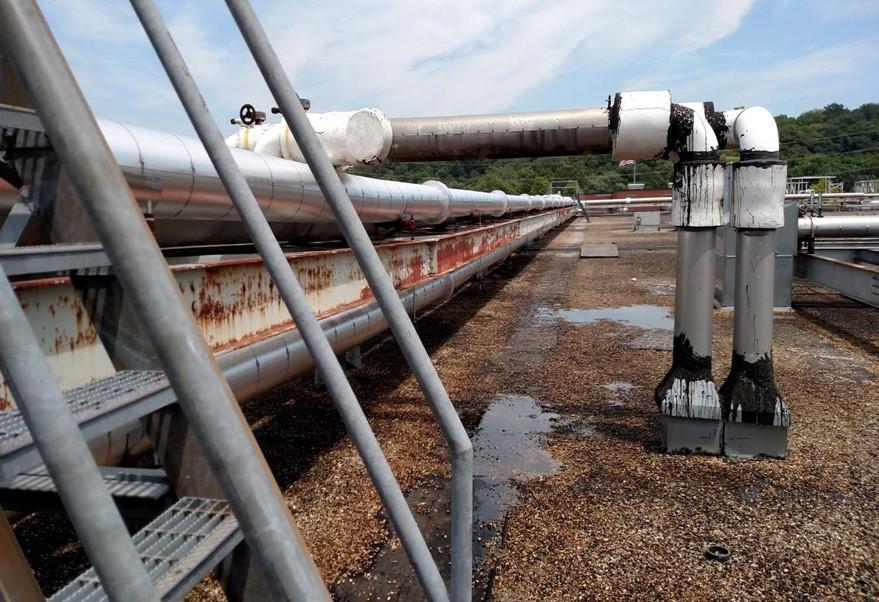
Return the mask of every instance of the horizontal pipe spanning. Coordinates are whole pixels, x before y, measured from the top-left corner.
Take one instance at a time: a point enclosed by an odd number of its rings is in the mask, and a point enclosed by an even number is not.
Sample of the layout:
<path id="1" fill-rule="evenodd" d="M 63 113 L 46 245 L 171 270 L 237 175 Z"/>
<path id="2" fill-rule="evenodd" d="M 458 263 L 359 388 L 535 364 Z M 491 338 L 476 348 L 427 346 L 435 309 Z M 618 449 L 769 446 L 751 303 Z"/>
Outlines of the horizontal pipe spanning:
<path id="1" fill-rule="evenodd" d="M 862 215 L 856 216 L 803 217 L 798 219 L 798 234 L 800 238 L 869 238 L 874 237 L 879 238 L 879 215 Z"/>
<path id="2" fill-rule="evenodd" d="M 100 127 L 136 198 L 142 203 L 151 203 L 150 211 L 157 220 L 221 220 L 238 221 L 238 217 L 206 152 L 199 140 L 101 119 Z M 507 195 L 500 191 L 489 193 L 376 179 L 342 173 L 341 179 L 363 223 L 383 223 L 411 219 L 437 224 L 449 218 L 473 215 L 493 215 L 573 205 L 573 200 L 557 195 Z M 233 147 L 233 158 L 245 176 L 269 223 L 332 224 L 335 220 L 309 167 L 302 163 Z"/>
<path id="3" fill-rule="evenodd" d="M 462 159 L 531 157 L 609 153 L 611 148 L 607 109 L 594 108 L 535 112 L 442 117 L 390 118 L 393 139 L 387 161 L 436 161 Z"/>

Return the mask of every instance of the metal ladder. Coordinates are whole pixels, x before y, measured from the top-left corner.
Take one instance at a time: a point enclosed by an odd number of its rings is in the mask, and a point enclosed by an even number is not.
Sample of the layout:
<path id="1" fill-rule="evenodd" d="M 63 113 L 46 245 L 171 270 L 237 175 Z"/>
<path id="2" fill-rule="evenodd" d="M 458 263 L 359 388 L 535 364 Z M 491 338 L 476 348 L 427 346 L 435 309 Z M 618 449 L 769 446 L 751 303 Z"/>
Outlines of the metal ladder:
<path id="1" fill-rule="evenodd" d="M 81 530 L 87 518 L 73 511 L 71 501 L 83 493 L 59 476 L 63 469 L 51 461 L 52 438 L 41 443 L 39 418 L 29 415 L 35 402 L 27 394 L 47 388 L 48 370 L 38 370 L 43 379 L 15 370 L 15 348 L 0 348 L 5 374 L 15 390 L 22 412 L 0 425 L 0 480 L 38 465 L 41 454 L 96 569 L 52 597 L 58 599 L 170 599 L 181 596 L 234 547 L 243 533 L 276 599 L 324 599 L 329 595 L 297 532 L 235 400 L 187 309 L 181 306 L 172 278 L 112 157 L 35 3 L 25 2 L 0 7 L 0 31 L 6 51 L 15 62 L 61 160 L 71 169 L 71 178 L 101 242 L 99 253 L 106 253 L 121 284 L 133 298 L 166 372 L 124 372 L 63 395 L 53 387 L 54 413 L 65 413 L 67 433 L 84 447 L 83 436 L 99 433 L 178 401 L 229 501 L 183 498 L 131 540 L 115 531 L 126 553 L 109 557 L 103 541 L 87 542 Z M 194 125 L 304 339 L 371 476 L 429 600 L 450 599 L 433 559 L 342 369 L 247 184 L 233 160 L 152 0 L 131 1 Z M 428 356 L 289 83 L 271 74 L 276 58 L 247 2 L 228 2 L 231 9 L 314 172 L 453 450 L 452 600 L 471 599 L 472 446 Z M 92 486 L 101 491 L 101 512 L 122 524 L 92 460 L 79 454 L 76 462 L 89 468 Z M 17 304 L 2 325 L 14 328 L 40 351 Z M 2 304 L 12 305 L 15 297 L 1 269 L 10 259 L 0 263 L 0 280 L 8 290 Z M 210 525 L 223 525 L 224 537 L 212 537 Z M 171 555 L 155 556 L 155 548 L 173 548 Z M 183 532 L 167 531 L 168 524 L 182 526 Z M 253 454 L 234 453 L 249 446 Z M 180 537 L 149 536 L 169 532 Z M 217 412 L 216 399 L 227 407 Z M 289 112 L 291 103 L 301 114 Z"/>

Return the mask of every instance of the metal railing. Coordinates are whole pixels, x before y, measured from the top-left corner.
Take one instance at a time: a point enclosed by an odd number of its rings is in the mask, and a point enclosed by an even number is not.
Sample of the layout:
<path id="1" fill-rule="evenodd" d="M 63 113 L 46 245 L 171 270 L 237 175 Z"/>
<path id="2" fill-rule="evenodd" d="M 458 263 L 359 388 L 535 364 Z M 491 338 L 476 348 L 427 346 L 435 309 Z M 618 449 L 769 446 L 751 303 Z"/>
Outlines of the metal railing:
<path id="1" fill-rule="evenodd" d="M 248 0 L 227 0 L 227 5 L 315 178 L 360 266 L 373 293 L 408 364 L 412 370 L 451 449 L 452 474 L 451 543 L 452 569 L 450 598 L 456 602 L 471 600 L 472 594 L 473 449 L 472 444 L 424 346 L 377 254 L 362 223 L 358 217 L 345 188 L 324 150 L 289 79 Z"/>
<path id="2" fill-rule="evenodd" d="M 78 196 L 124 290 L 130 295 L 148 338 L 156 352 L 211 469 L 224 492 L 274 596 L 280 599 L 328 600 L 328 591 L 292 520 L 281 493 L 231 391 L 190 311 L 183 305 L 180 292 L 168 268 L 74 78 L 35 1 L 0 2 L 0 43 L 14 64 Z M 157 598 L 138 570 L 139 560 L 127 546 L 132 545 L 125 532 L 127 554 L 104 541 L 85 546 L 96 567 L 110 567 L 98 572 L 108 588 L 117 582 L 124 592 L 111 597 L 122 600 L 152 600 Z M 25 380 L 43 386 L 48 372 L 32 370 Z"/>
<path id="3" fill-rule="evenodd" d="M 235 161 L 219 129 L 206 108 L 206 104 L 153 0 L 131 0 L 132 5 L 226 189 L 295 323 L 327 389 L 334 401 L 384 504 L 393 525 L 410 560 L 417 577 L 428 598 L 433 601 L 447 600 L 448 596 L 442 578 L 408 505 L 338 359 L 323 332 L 298 280 L 244 176 Z"/>
<path id="4" fill-rule="evenodd" d="M 57 153 L 124 290 L 128 293 L 213 473 L 221 485 L 273 596 L 279 599 L 328 599 L 328 592 L 296 528 L 237 403 L 180 294 L 88 106 L 34 0 L 0 4 L 0 30 L 3 48 L 15 63 Z M 427 353 L 338 176 L 327 157 L 248 2 L 231 0 L 227 3 L 360 266 L 391 329 L 425 396 L 451 449 L 452 473 L 451 596 L 348 380 L 271 228 L 223 139 L 153 0 L 130 0 L 206 150 L 278 289 L 333 399 L 375 485 L 428 599 L 469 601 L 472 594 L 472 444 Z M 49 408 L 68 417 L 57 423 L 75 452 L 62 459 L 53 451 L 43 455 L 99 576 L 112 599 L 153 600 L 157 595 L 115 508 L 92 460 L 80 456 L 89 452 L 57 386 L 46 388 L 44 381 L 22 371 L 12 354 L 16 347 L 7 341 L 0 348 L 5 373 L 26 413 L 29 399 L 41 392 L 50 398 L 28 423 L 37 441 Z M 23 338 L 29 329 L 3 272 L 0 300 L 12 309 L 2 316 Z M 53 438 L 43 438 L 43 445 L 58 446 L 61 435 L 53 431 Z M 104 522 L 91 520 L 84 510 L 101 511 Z M 80 483 L 72 483 L 68 473 L 80 475 Z M 88 533 L 102 526 L 101 539 Z M 71 473 L 71 460 L 81 467 Z"/>

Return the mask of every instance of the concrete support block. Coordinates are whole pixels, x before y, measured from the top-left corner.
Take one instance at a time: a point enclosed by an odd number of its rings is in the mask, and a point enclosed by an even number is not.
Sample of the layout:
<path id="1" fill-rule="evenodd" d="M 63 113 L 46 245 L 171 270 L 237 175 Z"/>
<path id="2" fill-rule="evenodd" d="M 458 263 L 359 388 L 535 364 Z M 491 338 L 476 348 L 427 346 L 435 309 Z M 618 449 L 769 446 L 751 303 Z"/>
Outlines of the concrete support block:
<path id="1" fill-rule="evenodd" d="M 753 458 L 758 457 L 787 458 L 788 427 L 734 422 L 726 422 L 724 426 L 723 444 L 725 455 L 735 458 Z"/>
<path id="2" fill-rule="evenodd" d="M 720 455 L 722 451 L 723 422 L 719 420 L 711 420 L 675 417 L 663 415 L 660 420 L 662 445 L 665 451 L 675 453 L 692 453 L 714 455 Z"/>

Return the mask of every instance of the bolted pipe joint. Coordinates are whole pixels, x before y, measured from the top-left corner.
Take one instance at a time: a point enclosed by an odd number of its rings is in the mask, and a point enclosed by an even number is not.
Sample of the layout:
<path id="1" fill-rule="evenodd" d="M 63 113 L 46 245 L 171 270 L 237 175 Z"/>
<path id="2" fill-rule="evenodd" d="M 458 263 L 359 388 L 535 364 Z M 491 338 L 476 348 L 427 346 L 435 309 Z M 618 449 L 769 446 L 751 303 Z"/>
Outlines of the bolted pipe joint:
<path id="1" fill-rule="evenodd" d="M 663 446 L 666 450 L 717 454 L 721 453 L 722 411 L 718 394 L 712 376 L 712 348 L 714 260 L 714 229 L 723 223 L 722 213 L 724 170 L 719 158 L 717 137 L 707 118 L 702 104 L 672 104 L 664 154 L 675 158 L 671 223 L 678 228 L 678 240 L 676 278 L 675 323 L 672 367 L 655 391 L 655 400 L 660 410 Z"/>
<path id="2" fill-rule="evenodd" d="M 736 229 L 736 255 L 733 356 L 730 373 L 719 390 L 724 418 L 724 447 L 727 455 L 737 457 L 770 456 L 784 458 L 787 453 L 787 432 L 790 422 L 790 413 L 776 386 L 772 360 L 774 276 L 775 270 L 776 228 L 782 226 L 787 167 L 780 159 L 777 127 L 770 113 L 764 109 L 755 107 L 725 114 L 732 141 L 741 151 L 741 160 L 733 165 L 731 222 Z"/>

